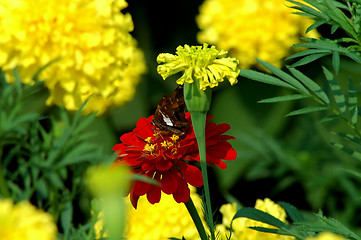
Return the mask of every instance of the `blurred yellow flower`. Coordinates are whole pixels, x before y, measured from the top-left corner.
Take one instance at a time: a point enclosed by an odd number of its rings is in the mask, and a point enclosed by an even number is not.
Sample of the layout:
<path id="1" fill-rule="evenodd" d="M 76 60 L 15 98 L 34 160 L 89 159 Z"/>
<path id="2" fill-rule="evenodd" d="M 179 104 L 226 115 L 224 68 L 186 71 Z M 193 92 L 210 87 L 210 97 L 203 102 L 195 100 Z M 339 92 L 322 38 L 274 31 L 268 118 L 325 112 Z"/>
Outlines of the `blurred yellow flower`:
<path id="1" fill-rule="evenodd" d="M 184 204 L 179 204 L 174 201 L 173 196 L 162 193 L 161 200 L 160 202 L 153 205 L 150 204 L 144 196 L 140 197 L 137 208 L 135 210 L 131 205 L 128 198 L 123 198 L 127 205 L 128 215 L 126 221 L 127 223 L 124 237 L 131 240 L 165 240 L 171 237 L 176 237 L 181 239 L 183 235 L 188 240 L 198 240 L 199 236 L 196 228 Z M 202 211 L 202 201 L 197 193 L 195 193 L 195 188 L 191 188 L 191 197 L 200 215 L 201 219 L 205 220 Z M 99 217 L 99 221 L 95 225 L 95 230 L 97 234 L 98 240 L 101 236 L 100 234 L 103 228 L 102 212 Z"/>
<path id="2" fill-rule="evenodd" d="M 146 69 L 142 52 L 136 48 L 136 40 L 129 34 L 133 29 L 133 23 L 130 15 L 121 13 L 121 10 L 127 6 L 126 0 L 64 0 L 60 1 L 50 0 L 18 0 L 12 1 L 0 0 L 0 67 L 7 74 L 11 81 L 11 70 L 17 66 L 21 78 L 24 83 L 33 83 L 32 78 L 39 68 L 49 64 L 40 75 L 39 79 L 43 80 L 50 93 L 47 104 L 63 105 L 69 110 L 77 110 L 85 100 L 92 96 L 85 109 L 86 113 L 96 111 L 100 114 L 107 110 L 110 106 L 123 104 L 132 98 L 141 75 Z"/>
<path id="3" fill-rule="evenodd" d="M 21 202 L 15 205 L 11 199 L 0 199 L 0 240 L 34 240 L 32 239 L 40 240 L 56 240 L 57 227 L 54 223 L 51 215 L 38 209 L 26 201 Z"/>
<path id="4" fill-rule="evenodd" d="M 249 228 L 255 226 L 259 227 L 274 228 L 274 227 L 264 223 L 245 218 L 238 218 L 233 221 L 232 228 L 233 226 L 232 240 L 294 240 L 294 237 L 280 235 L 260 232 Z M 237 211 L 236 204 L 235 203 L 231 204 L 226 204 L 221 206 L 220 211 L 223 216 L 222 223 L 216 226 L 217 230 L 219 233 L 222 239 L 226 239 L 226 236 L 229 236 L 229 228 L 231 221 L 233 217 Z M 286 214 L 285 210 L 271 200 L 267 198 L 263 200 L 258 199 L 256 202 L 255 208 L 270 214 L 275 217 L 284 222 L 286 222 Z"/>
<path id="5" fill-rule="evenodd" d="M 347 239 L 339 235 L 329 232 L 321 232 L 321 233 L 314 237 L 309 237 L 305 239 L 307 240 L 347 240 Z"/>
<path id="6" fill-rule="evenodd" d="M 237 84 L 237 77 L 239 73 L 238 60 L 234 58 L 227 57 L 228 52 L 223 50 L 217 50 L 214 45 L 208 48 L 208 44 L 203 44 L 203 46 L 194 46 L 184 45 L 184 47 L 178 46 L 176 50 L 176 55 L 165 53 L 158 54 L 157 61 L 160 64 L 157 68 L 158 73 L 165 79 L 179 72 L 184 71 L 183 75 L 175 82 L 181 86 L 185 82 L 193 84 L 194 80 L 199 81 L 200 86 L 200 90 L 204 91 L 208 87 L 217 87 L 219 82 L 223 82 L 224 78 L 228 79 L 231 85 Z"/>
<path id="7" fill-rule="evenodd" d="M 203 4 L 200 8 L 200 13 L 196 18 L 200 31 L 197 36 L 199 42 L 206 42 L 216 45 L 218 48 L 228 50 L 231 56 L 237 58 L 240 62 L 240 68 L 248 68 L 257 64 L 256 57 L 279 67 L 283 66 L 283 59 L 290 54 L 290 47 L 294 44 L 299 42 L 301 36 L 314 37 L 319 37 L 317 31 L 312 31 L 305 35 L 305 31 L 313 22 L 312 20 L 300 15 L 290 14 L 296 10 L 289 8 L 290 3 L 283 0 L 255 0 L 251 1 L 245 0 L 205 0 Z"/>

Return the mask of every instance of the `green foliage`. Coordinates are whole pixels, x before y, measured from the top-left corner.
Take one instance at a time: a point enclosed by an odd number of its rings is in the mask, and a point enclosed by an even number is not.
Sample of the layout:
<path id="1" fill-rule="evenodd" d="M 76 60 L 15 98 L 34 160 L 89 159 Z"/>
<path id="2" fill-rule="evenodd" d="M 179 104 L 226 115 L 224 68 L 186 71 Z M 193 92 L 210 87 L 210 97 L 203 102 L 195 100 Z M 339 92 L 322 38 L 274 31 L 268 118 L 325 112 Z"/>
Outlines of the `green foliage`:
<path id="1" fill-rule="evenodd" d="M 38 81 L 35 85 L 23 85 L 16 70 L 14 70 L 15 84 L 7 83 L 4 74 L 0 73 L 0 161 L 1 165 L 0 178 L 0 197 L 10 197 L 16 202 L 23 200 L 28 200 L 38 207 L 47 211 L 53 215 L 55 221 L 59 224 L 66 240 L 71 232 L 78 231 L 72 226 L 73 222 L 74 207 L 79 208 L 76 198 L 84 191 L 84 183 L 82 179 L 84 172 L 87 167 L 107 158 L 103 156 L 102 151 L 96 144 L 92 144 L 87 140 L 96 133 L 88 131 L 88 127 L 96 115 L 82 116 L 81 109 L 72 116 L 63 109 L 59 110 L 59 117 L 52 116 L 44 117 L 37 112 L 24 113 L 27 106 L 27 97 L 35 94 L 41 85 Z"/>
<path id="2" fill-rule="evenodd" d="M 360 208 L 360 194 L 359 185 L 353 180 L 361 178 L 359 171 L 361 158 L 361 135 L 360 126 L 359 99 L 361 91 L 360 80 L 353 79 L 349 76 L 342 75 L 342 64 L 348 57 L 357 69 L 361 69 L 361 34 L 360 30 L 361 8 L 361 1 L 305 0 L 308 5 L 292 0 L 288 0 L 297 11 L 296 14 L 307 16 L 315 20 L 314 24 L 309 27 L 307 31 L 323 25 L 331 25 L 331 36 L 337 36 L 336 39 L 326 38 L 316 39 L 304 38 L 305 42 L 294 45 L 294 47 L 302 47 L 306 50 L 291 55 L 287 60 L 296 61 L 287 66 L 287 71 L 279 69 L 259 59 L 260 64 L 272 74 L 267 74 L 252 70 L 241 70 L 240 75 L 247 78 L 260 82 L 288 89 L 287 95 L 261 99 L 259 103 L 275 103 L 282 104 L 293 101 L 299 101 L 300 108 L 290 110 L 285 116 L 292 116 L 310 114 L 321 123 L 328 126 L 316 128 L 332 133 L 334 137 L 324 138 L 336 149 L 340 150 L 357 161 L 351 161 L 338 154 L 339 160 L 347 162 L 344 166 L 325 162 L 319 164 L 330 171 L 329 176 L 324 175 L 318 179 L 315 175 L 308 180 L 307 173 L 301 173 L 302 163 L 291 160 L 291 156 L 278 148 L 277 159 L 289 158 L 289 163 L 282 165 L 305 176 L 300 178 L 306 180 L 303 184 L 305 188 L 313 181 L 312 187 L 314 192 L 317 192 L 316 182 L 324 188 L 336 179 L 351 198 L 352 206 L 345 206 L 344 212 L 350 213 Z M 359 239 L 361 238 L 338 221 L 325 217 L 320 213 L 314 216 L 313 221 L 305 218 L 293 205 L 281 203 L 282 207 L 286 210 L 293 223 L 289 226 L 281 224 L 267 214 L 255 209 L 241 209 L 234 217 L 246 217 L 276 226 L 279 230 L 257 227 L 253 229 L 260 231 L 294 236 L 298 239 L 303 239 L 322 231 L 330 231 L 344 236 L 350 239 Z M 316 60 L 322 59 L 329 56 L 333 72 L 327 66 L 322 66 L 323 83 L 319 83 L 316 79 L 305 75 L 298 67 L 315 64 Z M 314 65 L 314 69 L 321 70 L 318 65 Z M 350 221 L 355 218 L 356 214 L 352 214 Z M 309 172 L 310 166 L 305 166 Z"/>
<path id="3" fill-rule="evenodd" d="M 286 211 L 288 215 L 293 222 L 289 225 L 279 220 L 268 213 L 262 211 L 257 209 L 251 208 L 242 208 L 237 212 L 232 220 L 236 219 L 240 217 L 244 217 L 270 225 L 276 228 L 257 227 L 253 226 L 249 227 L 255 230 L 268 233 L 276 233 L 274 234 L 293 236 L 297 239 L 301 240 L 306 238 L 310 236 L 313 236 L 320 232 L 332 232 L 344 236 L 348 239 L 360 240 L 361 238 L 348 228 L 346 227 L 340 222 L 334 219 L 325 217 L 321 212 L 312 216 L 314 217 L 305 218 L 301 212 L 295 207 L 289 203 L 281 202 L 280 204 Z"/>

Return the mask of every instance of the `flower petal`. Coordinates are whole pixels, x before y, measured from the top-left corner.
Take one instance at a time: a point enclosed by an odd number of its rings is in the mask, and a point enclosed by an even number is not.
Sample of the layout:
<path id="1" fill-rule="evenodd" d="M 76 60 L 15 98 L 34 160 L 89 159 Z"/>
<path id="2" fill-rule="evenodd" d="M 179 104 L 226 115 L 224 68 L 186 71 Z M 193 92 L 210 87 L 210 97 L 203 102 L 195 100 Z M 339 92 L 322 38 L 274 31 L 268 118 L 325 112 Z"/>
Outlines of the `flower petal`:
<path id="1" fill-rule="evenodd" d="M 160 180 L 161 184 L 161 189 L 164 193 L 168 194 L 172 194 L 177 191 L 178 183 L 177 178 L 171 173 L 167 171 L 162 174 L 162 179 Z"/>
<path id="2" fill-rule="evenodd" d="M 184 178 L 189 184 L 195 187 L 199 187 L 203 185 L 203 181 L 202 174 L 201 170 L 194 166 L 188 164 L 182 163 L 184 162 L 179 162 L 177 165 L 181 171 Z"/>
<path id="3" fill-rule="evenodd" d="M 186 181 L 180 177 L 180 178 L 176 179 L 178 180 L 178 186 L 177 190 L 173 195 L 173 197 L 177 203 L 184 203 L 188 201 L 190 197 L 190 189 L 189 189 Z"/>

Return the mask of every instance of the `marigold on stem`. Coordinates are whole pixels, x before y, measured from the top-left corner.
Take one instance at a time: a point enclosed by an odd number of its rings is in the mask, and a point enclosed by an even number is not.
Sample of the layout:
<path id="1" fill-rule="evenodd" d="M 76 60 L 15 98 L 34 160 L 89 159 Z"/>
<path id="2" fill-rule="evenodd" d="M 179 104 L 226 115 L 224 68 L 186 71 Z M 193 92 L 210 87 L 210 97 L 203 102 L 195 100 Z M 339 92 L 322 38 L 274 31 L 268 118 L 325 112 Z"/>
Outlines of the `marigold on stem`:
<path id="1" fill-rule="evenodd" d="M 199 81 L 200 90 L 204 91 L 208 86 L 212 88 L 218 86 L 218 82 L 223 82 L 224 78 L 228 79 L 231 85 L 237 84 L 237 77 L 239 73 L 238 62 L 237 58 L 231 58 L 227 56 L 228 52 L 223 50 L 218 50 L 214 45 L 208 48 L 208 44 L 204 43 L 203 46 L 194 46 L 184 45 L 184 47 L 178 46 L 176 50 L 176 55 L 168 53 L 162 53 L 157 56 L 157 62 L 160 64 L 157 68 L 158 73 L 165 79 L 179 72 L 184 71 L 183 75 L 177 80 L 177 84 L 183 85 L 185 82 L 193 84 L 194 80 Z"/>
<path id="2" fill-rule="evenodd" d="M 149 202 L 153 204 L 159 202 L 161 197 L 161 192 L 168 194 L 172 194 L 176 202 L 180 203 L 189 201 L 190 192 L 187 183 L 195 187 L 203 186 L 202 173 L 197 167 L 189 164 L 189 162 L 196 161 L 200 161 L 197 143 L 189 113 L 186 113 L 186 118 L 189 123 L 189 128 L 187 128 L 185 134 L 181 137 L 175 134 L 165 131 L 161 131 L 151 124 L 153 117 L 139 119 L 136 127 L 132 132 L 124 134 L 120 138 L 122 143 L 118 144 L 113 147 L 117 154 L 118 158 L 114 165 L 121 164 L 125 164 L 131 167 L 134 173 L 144 175 L 160 182 L 160 186 L 152 185 L 148 183 L 137 181 L 134 182 L 130 195 L 132 204 L 136 208 L 139 197 L 146 194 Z M 234 160 L 238 154 L 227 141 L 235 138 L 228 135 L 222 135 L 231 128 L 228 124 L 217 124 L 209 122 L 213 116 L 207 116 L 206 135 L 207 163 L 224 169 L 228 167 L 222 160 Z"/>

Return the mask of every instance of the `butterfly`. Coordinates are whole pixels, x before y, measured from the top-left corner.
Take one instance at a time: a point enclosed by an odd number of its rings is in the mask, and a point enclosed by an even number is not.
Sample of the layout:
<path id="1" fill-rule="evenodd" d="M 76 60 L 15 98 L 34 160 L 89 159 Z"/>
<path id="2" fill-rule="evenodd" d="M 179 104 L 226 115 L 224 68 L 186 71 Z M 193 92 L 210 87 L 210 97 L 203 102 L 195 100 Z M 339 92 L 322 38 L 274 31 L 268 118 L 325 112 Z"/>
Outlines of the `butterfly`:
<path id="1" fill-rule="evenodd" d="M 186 106 L 184 101 L 183 90 L 183 86 L 179 85 L 172 93 L 170 96 L 164 95 L 160 101 L 157 107 L 153 117 L 152 124 L 159 128 L 159 130 L 171 132 L 181 136 L 185 134 L 185 132 L 188 127 L 189 123 L 185 116 L 185 110 Z"/>

